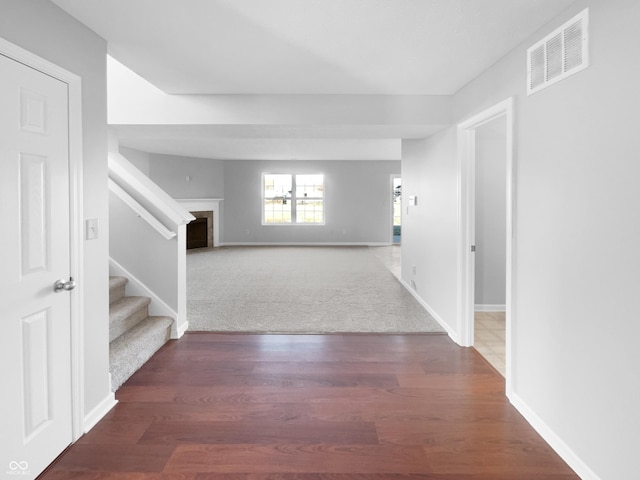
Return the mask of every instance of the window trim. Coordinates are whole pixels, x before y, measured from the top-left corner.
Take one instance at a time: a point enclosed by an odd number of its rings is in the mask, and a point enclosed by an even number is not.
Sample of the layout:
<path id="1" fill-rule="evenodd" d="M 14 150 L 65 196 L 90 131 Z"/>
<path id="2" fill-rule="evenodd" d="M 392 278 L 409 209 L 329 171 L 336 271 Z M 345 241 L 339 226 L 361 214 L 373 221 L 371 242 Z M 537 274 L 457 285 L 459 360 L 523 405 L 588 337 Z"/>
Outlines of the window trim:
<path id="1" fill-rule="evenodd" d="M 261 178 L 261 184 L 260 188 L 261 196 L 261 226 L 269 226 L 302 227 L 317 227 L 326 225 L 326 190 L 325 177 L 324 173 L 316 173 L 298 172 L 294 173 L 272 172 L 263 172 Z M 268 175 L 290 175 L 292 184 L 291 197 L 288 199 L 291 203 L 291 222 L 265 222 L 265 193 L 265 177 Z M 299 222 L 295 221 L 296 215 L 296 203 L 298 199 L 296 190 L 297 190 L 296 175 L 321 175 L 323 179 L 322 185 L 323 189 L 323 197 L 302 197 L 302 199 L 315 199 L 322 200 L 323 204 L 322 216 L 323 222 Z"/>

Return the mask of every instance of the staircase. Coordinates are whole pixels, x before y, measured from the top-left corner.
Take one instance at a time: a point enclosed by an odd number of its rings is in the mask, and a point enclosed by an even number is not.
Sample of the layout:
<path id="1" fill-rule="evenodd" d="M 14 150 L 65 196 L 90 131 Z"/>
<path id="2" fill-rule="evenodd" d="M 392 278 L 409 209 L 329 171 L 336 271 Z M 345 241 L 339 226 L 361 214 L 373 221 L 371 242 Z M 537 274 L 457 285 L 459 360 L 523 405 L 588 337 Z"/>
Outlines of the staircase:
<path id="1" fill-rule="evenodd" d="M 112 388 L 114 392 L 134 373 L 161 347 L 170 339 L 173 318 L 162 316 L 148 316 L 148 307 L 151 300 L 147 297 L 125 297 L 125 288 L 128 278 L 115 276 L 109 278 L 109 293 L 110 305 L 109 314 L 110 368 Z"/>

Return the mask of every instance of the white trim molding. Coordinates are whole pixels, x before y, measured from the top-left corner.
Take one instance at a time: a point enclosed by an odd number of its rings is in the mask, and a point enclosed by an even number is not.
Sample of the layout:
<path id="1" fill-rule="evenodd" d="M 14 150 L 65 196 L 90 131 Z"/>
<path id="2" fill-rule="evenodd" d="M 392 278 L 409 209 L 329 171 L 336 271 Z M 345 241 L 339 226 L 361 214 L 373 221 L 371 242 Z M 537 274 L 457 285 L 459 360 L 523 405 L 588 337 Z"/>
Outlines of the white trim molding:
<path id="1" fill-rule="evenodd" d="M 514 103 L 512 97 L 503 101 L 460 123 L 457 128 L 458 140 L 458 255 L 457 289 L 458 307 L 457 329 L 461 346 L 472 346 L 474 341 L 474 302 L 475 265 L 472 248 L 475 243 L 475 133 L 477 128 L 497 118 L 505 117 L 506 153 L 506 293 L 506 389 L 507 395 L 511 392 L 512 364 L 511 352 L 514 296 L 515 262 L 515 210 L 514 125 Z"/>
<path id="2" fill-rule="evenodd" d="M 476 304 L 474 307 L 474 311 L 477 312 L 506 312 L 506 305 L 502 304 Z"/>
<path id="3" fill-rule="evenodd" d="M 189 321 L 186 321 L 181 324 L 177 326 L 177 322 L 174 322 L 174 326 L 172 326 L 172 332 L 171 339 L 179 339 L 185 334 L 188 329 L 189 325 Z M 174 332 L 175 329 L 175 334 Z"/>
<path id="4" fill-rule="evenodd" d="M 199 211 L 208 212 L 213 212 L 213 247 L 217 247 L 221 245 L 220 240 L 220 203 L 224 200 L 221 198 L 201 198 L 189 199 L 183 198 L 174 200 L 189 212 L 195 212 Z"/>
<path id="5" fill-rule="evenodd" d="M 413 288 L 402 279 L 400 279 L 400 282 L 405 288 L 416 300 L 440 325 L 446 332 L 449 336 L 455 343 L 460 344 L 458 337 L 455 331 L 448 326 L 434 309 L 423 299 L 417 294 Z"/>
<path id="6" fill-rule="evenodd" d="M 551 447 L 576 473 L 582 480 L 601 480 L 599 476 L 591 470 L 583 460 L 546 424 L 522 398 L 512 392 L 507 396 L 512 404 Z"/>
<path id="7" fill-rule="evenodd" d="M 118 402 L 115 398 L 115 394 L 111 390 L 111 376 L 109 373 L 109 394 L 84 417 L 82 430 L 85 434 L 91 430 Z"/>

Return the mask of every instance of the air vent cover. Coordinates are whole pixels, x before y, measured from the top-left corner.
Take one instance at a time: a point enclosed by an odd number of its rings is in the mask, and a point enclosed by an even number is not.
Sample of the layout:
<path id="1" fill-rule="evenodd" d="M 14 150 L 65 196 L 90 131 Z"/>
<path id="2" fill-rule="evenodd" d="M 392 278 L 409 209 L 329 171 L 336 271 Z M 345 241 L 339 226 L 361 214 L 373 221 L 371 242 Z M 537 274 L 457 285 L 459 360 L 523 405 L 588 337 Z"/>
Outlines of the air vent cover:
<path id="1" fill-rule="evenodd" d="M 577 72 L 582 70 L 588 66 L 588 8 L 528 49 L 527 54 L 528 69 L 527 86 L 527 94 L 530 95 Z"/>

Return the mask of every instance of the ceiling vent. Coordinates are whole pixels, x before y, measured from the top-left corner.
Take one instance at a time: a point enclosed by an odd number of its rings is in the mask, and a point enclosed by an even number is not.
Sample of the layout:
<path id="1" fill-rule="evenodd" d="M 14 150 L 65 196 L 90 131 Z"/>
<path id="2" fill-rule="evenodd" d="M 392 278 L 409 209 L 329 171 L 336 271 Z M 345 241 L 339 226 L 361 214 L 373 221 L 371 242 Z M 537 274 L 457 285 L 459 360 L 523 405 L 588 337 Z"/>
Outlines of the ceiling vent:
<path id="1" fill-rule="evenodd" d="M 527 50 L 528 74 L 527 94 L 530 95 L 546 87 L 580 71 L 588 66 L 588 8 Z"/>

